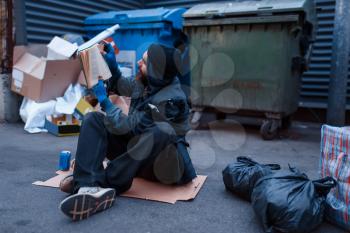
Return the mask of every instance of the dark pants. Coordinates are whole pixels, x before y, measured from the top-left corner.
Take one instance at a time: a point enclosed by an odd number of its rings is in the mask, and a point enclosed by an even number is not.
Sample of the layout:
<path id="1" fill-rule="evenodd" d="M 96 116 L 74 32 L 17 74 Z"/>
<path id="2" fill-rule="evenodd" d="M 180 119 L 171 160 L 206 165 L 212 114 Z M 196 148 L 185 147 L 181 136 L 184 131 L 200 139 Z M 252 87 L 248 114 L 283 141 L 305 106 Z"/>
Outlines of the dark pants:
<path id="1" fill-rule="evenodd" d="M 156 180 L 167 184 L 178 183 L 184 172 L 183 160 L 177 151 L 176 146 L 176 136 L 172 127 L 166 123 L 160 123 L 146 130 L 143 134 L 135 136 L 125 135 L 116 135 L 109 133 L 104 124 L 104 116 L 100 113 L 90 113 L 85 116 L 81 129 L 76 155 L 75 169 L 73 174 L 75 183 L 75 192 L 81 187 L 89 187 L 96 186 L 114 188 L 118 194 L 124 192 L 130 188 L 134 177 L 139 176 L 147 179 Z M 106 157 L 110 160 L 105 170 L 103 166 L 103 162 Z"/>

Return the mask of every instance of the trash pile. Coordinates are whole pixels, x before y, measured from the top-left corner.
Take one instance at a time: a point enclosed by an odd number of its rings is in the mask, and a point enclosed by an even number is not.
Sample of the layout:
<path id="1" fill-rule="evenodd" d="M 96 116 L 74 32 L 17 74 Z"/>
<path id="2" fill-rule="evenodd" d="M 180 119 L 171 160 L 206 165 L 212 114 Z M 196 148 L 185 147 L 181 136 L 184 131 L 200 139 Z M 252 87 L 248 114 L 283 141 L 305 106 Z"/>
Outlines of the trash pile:
<path id="1" fill-rule="evenodd" d="M 248 201 L 251 201 L 252 206 L 256 215 L 262 224 L 265 232 L 307 233 L 317 228 L 323 222 L 326 206 L 326 201 L 328 193 L 335 187 L 337 183 L 335 179 L 329 176 L 321 179 L 312 181 L 307 176 L 296 169 L 291 167 L 286 171 L 280 170 L 280 165 L 274 164 L 262 165 L 251 159 L 246 157 L 238 157 L 236 162 L 229 164 L 223 171 L 223 178 L 226 189 Z"/>
<path id="2" fill-rule="evenodd" d="M 57 136 L 66 136 L 79 134 L 81 122 L 85 114 L 92 111 L 99 111 L 95 97 L 91 95 L 86 84 L 91 82 L 85 76 L 87 70 L 83 66 L 80 58 L 77 54 L 78 49 L 91 41 L 85 43 L 82 37 L 77 35 L 67 34 L 62 38 L 55 36 L 48 45 L 38 44 L 34 44 L 26 46 L 17 46 L 14 48 L 13 67 L 11 90 L 16 93 L 24 97 L 20 109 L 20 114 L 21 118 L 25 124 L 24 129 L 30 133 L 49 132 Z M 113 96 L 114 103 L 122 105 L 123 112 L 127 114 L 128 110 L 127 101 L 123 97 Z M 131 71 L 122 68 L 121 71 L 126 73 L 127 77 Z M 105 72 L 110 75 L 104 79 L 111 77 L 110 72 Z M 109 39 L 107 43 L 112 43 Z"/>

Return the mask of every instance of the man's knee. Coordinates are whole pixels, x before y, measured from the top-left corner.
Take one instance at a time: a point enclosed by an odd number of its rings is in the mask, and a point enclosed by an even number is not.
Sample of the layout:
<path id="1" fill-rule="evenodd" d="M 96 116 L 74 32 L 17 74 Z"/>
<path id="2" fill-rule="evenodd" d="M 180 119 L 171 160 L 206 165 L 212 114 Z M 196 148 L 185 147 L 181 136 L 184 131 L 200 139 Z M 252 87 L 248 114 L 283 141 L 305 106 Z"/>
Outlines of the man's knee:
<path id="1" fill-rule="evenodd" d="M 104 117 L 102 113 L 98 112 L 90 112 L 85 115 L 82 123 L 86 125 L 87 124 L 101 123 L 103 123 L 103 121 Z"/>
<path id="2" fill-rule="evenodd" d="M 127 146 L 127 150 L 131 158 L 137 161 L 143 161 L 151 156 L 159 153 L 159 151 L 166 147 L 169 144 L 175 142 L 176 138 L 174 129 L 169 124 L 165 123 L 156 124 L 156 125 L 147 129 L 143 134 L 137 135 L 130 140 L 129 141 Z"/>
<path id="3" fill-rule="evenodd" d="M 104 116 L 103 115 L 103 114 L 99 112 L 90 112 L 84 115 L 84 121 L 89 121 L 98 119 Z"/>
<path id="4" fill-rule="evenodd" d="M 154 134 L 154 138 L 160 140 L 164 139 L 168 139 L 168 140 L 172 139 L 176 137 L 176 134 L 174 129 L 169 123 L 165 122 L 157 122 L 154 127 L 153 127 L 149 130 Z"/>

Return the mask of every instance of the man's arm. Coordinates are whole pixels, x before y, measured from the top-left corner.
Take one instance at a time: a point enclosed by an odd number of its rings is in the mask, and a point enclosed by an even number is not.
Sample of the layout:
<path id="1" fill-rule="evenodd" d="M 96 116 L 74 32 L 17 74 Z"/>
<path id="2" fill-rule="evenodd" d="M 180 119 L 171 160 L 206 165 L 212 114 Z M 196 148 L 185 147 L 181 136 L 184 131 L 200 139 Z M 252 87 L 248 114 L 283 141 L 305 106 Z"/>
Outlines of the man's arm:
<path id="1" fill-rule="evenodd" d="M 114 71 L 117 74 L 113 74 L 113 71 L 112 73 L 112 77 L 108 80 L 107 84 L 107 88 L 108 92 L 112 92 L 120 96 L 132 97 L 131 96 L 132 92 L 136 85 L 136 81 L 135 79 L 127 78 L 123 77 L 120 72 L 119 69 L 120 68 L 117 68 L 118 72 Z"/>
<path id="2" fill-rule="evenodd" d="M 107 85 L 107 89 L 109 93 L 111 91 L 120 96 L 125 96 L 130 97 L 134 88 L 136 84 L 136 80 L 135 79 L 127 78 L 123 77 L 118 67 L 113 47 L 109 44 L 105 46 L 105 54 L 103 55 L 108 66 L 112 74 L 112 77 L 108 80 Z"/>
<path id="3" fill-rule="evenodd" d="M 106 112 L 105 123 L 106 127 L 111 133 L 120 135 L 130 133 L 134 135 L 140 134 L 147 128 L 152 126 L 153 124 L 152 114 L 145 111 L 135 111 L 131 114 L 127 116 L 127 115 L 123 114 L 121 109 L 113 104 L 108 97 L 104 86 L 102 81 L 100 80 L 97 85 L 93 87 L 93 91 L 99 102 L 102 108 Z"/>
<path id="4" fill-rule="evenodd" d="M 106 106 L 105 111 L 106 111 L 106 115 L 104 123 L 107 129 L 110 133 L 120 135 L 129 133 L 133 135 L 138 135 L 142 133 L 146 129 L 154 125 L 151 114 L 143 111 L 134 111 L 131 115 L 126 115 L 122 112 L 120 108 L 114 105 L 111 106 Z"/>

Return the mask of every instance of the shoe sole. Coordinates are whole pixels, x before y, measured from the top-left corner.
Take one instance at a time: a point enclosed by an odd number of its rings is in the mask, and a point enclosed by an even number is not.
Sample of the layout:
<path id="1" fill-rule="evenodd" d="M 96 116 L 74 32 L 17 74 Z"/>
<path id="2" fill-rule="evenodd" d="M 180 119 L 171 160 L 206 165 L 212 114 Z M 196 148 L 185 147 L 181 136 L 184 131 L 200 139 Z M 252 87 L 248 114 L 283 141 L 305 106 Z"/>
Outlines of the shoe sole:
<path id="1" fill-rule="evenodd" d="M 114 189 L 110 189 L 99 197 L 96 197 L 90 194 L 76 194 L 66 198 L 65 200 L 61 202 L 60 207 L 59 207 L 62 212 L 69 217 L 74 221 L 77 221 L 85 219 L 96 213 L 103 211 L 113 206 L 115 199 L 116 194 Z"/>

